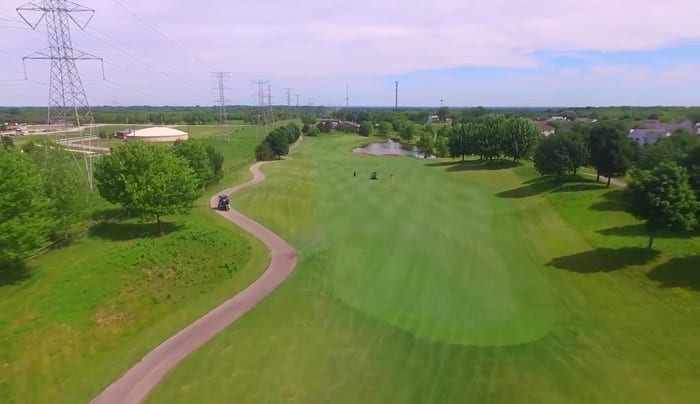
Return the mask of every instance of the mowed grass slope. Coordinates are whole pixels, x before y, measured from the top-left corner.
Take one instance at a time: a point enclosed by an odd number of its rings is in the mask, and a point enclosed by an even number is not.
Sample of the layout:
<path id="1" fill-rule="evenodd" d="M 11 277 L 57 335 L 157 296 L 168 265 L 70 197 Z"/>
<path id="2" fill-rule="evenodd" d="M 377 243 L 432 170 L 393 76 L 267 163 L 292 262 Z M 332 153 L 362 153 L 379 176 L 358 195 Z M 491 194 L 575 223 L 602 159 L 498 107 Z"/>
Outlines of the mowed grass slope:
<path id="1" fill-rule="evenodd" d="M 266 165 L 267 182 L 237 197 L 233 204 L 289 239 L 301 252 L 300 264 L 289 280 L 256 308 L 176 368 L 150 397 L 150 402 L 335 402 L 346 403 L 583 402 L 694 402 L 700 394 L 700 305 L 700 284 L 687 269 L 674 273 L 674 287 L 658 278 L 684 263 L 691 265 L 700 250 L 699 238 L 665 239 L 663 247 L 674 253 L 655 256 L 644 252 L 642 237 L 608 234 L 599 230 L 639 224 L 617 206 L 604 210 L 590 207 L 610 199 L 609 191 L 590 183 L 559 185 L 536 180 L 532 167 L 487 166 L 461 162 L 353 156 L 349 150 L 363 141 L 354 137 L 334 136 L 307 140 L 292 160 Z M 371 171 L 379 171 L 380 181 L 368 181 Z"/>
<path id="2" fill-rule="evenodd" d="M 166 218 L 168 235 L 154 238 L 155 224 L 129 220 L 93 220 L 86 235 L 72 244 L 47 253 L 30 262 L 26 270 L 0 280 L 0 403 L 29 402 L 36 403 L 87 402 L 155 346 L 255 280 L 266 266 L 268 258 L 264 247 L 256 240 L 221 218 L 209 208 L 209 196 L 217 189 L 211 189 L 200 199 L 191 216 Z M 221 134 L 191 128 L 194 137 L 202 137 L 225 155 L 225 176 L 218 188 L 243 181 L 250 175 L 246 168 L 252 160 L 253 151 L 264 132 L 254 128 Z M 96 197 L 97 205 L 93 208 L 99 217 L 120 216 L 122 212 Z"/>

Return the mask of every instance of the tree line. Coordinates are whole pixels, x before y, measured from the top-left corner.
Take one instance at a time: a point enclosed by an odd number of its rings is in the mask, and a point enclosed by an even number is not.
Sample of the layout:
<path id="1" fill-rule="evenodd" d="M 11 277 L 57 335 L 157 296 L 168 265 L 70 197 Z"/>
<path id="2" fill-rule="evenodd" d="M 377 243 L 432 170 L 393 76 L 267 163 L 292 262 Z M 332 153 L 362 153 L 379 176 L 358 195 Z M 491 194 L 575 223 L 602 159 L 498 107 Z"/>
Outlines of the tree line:
<path id="1" fill-rule="evenodd" d="M 0 249 L 0 266 L 18 264 L 38 249 L 54 243 L 68 240 L 88 218 L 95 195 L 88 188 L 82 159 L 52 142 L 29 142 L 20 150 L 13 147 L 0 147 Z M 141 142 L 131 142 L 116 147 L 111 154 L 100 158 L 95 162 L 94 177 L 100 195 L 110 202 L 121 205 L 133 216 L 155 219 L 162 234 L 161 217 L 166 214 L 189 212 L 195 199 L 200 196 L 204 188 L 222 179 L 224 158 L 220 152 L 195 140 L 186 140 L 170 146 Z"/>
<path id="2" fill-rule="evenodd" d="M 650 237 L 648 247 L 652 249 L 655 235 L 663 229 L 690 231 L 698 226 L 700 212 L 700 140 L 698 136 L 680 132 L 661 140 L 655 145 L 640 146 L 627 137 L 629 128 L 617 121 L 597 123 L 591 126 L 574 126 L 570 131 L 558 133 L 542 140 L 536 150 L 534 157 L 535 168 L 542 174 L 560 178 L 567 174 L 576 174 L 579 167 L 590 166 L 596 170 L 597 180 L 602 176 L 607 177 L 608 188 L 613 177 L 629 174 L 629 183 L 625 193 L 628 209 L 636 217 L 646 221 Z"/>
<path id="3" fill-rule="evenodd" d="M 280 157 L 288 155 L 290 146 L 298 140 L 301 135 L 302 131 L 296 123 L 290 123 L 290 124 L 273 129 L 259 145 L 255 149 L 256 160 L 261 161 L 267 161 L 282 158 Z"/>

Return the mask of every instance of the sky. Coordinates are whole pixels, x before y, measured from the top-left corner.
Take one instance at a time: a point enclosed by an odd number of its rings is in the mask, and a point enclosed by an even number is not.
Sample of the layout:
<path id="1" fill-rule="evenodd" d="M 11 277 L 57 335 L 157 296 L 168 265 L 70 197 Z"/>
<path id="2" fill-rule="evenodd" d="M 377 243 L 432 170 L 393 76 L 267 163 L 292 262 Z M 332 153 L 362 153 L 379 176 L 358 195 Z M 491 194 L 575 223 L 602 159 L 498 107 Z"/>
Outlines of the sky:
<path id="1" fill-rule="evenodd" d="M 347 84 L 351 106 L 390 106 L 394 104 L 394 81 L 398 81 L 400 106 L 517 106 L 700 105 L 700 1 L 694 0 L 317 0 L 268 0 L 246 1 L 218 0 L 80 0 L 76 2 L 97 11 L 83 32 L 75 23 L 71 27 L 73 48 L 104 58 L 104 79 L 99 61 L 78 61 L 81 77 L 91 105 L 214 105 L 218 97 L 217 83 L 211 72 L 228 71 L 226 95 L 230 104 L 256 105 L 258 101 L 255 80 L 268 80 L 271 86 L 273 104 L 287 105 L 287 88 L 291 88 L 291 104 L 311 105 L 344 106 Z M 25 80 L 22 57 L 49 46 L 44 19 L 35 31 L 22 21 L 15 9 L 27 0 L 3 0 L 0 5 L 0 106 L 46 105 L 48 99 L 49 61 L 27 60 Z M 41 13 L 24 13 L 28 20 L 35 23 Z M 87 13 L 75 13 L 76 21 L 85 22 Z"/>

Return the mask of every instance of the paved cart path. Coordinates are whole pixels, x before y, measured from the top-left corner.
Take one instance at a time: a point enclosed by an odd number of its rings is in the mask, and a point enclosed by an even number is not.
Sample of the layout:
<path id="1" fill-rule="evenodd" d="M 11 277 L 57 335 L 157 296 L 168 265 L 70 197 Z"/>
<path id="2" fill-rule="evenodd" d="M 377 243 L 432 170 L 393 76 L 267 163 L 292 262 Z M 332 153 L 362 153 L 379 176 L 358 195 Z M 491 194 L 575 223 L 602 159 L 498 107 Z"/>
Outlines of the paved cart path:
<path id="1" fill-rule="evenodd" d="M 261 240 L 270 251 L 270 261 L 267 270 L 251 285 L 155 348 L 92 401 L 96 404 L 123 404 L 140 403 L 178 363 L 242 316 L 279 286 L 294 269 L 298 258 L 298 252 L 279 236 L 236 210 L 217 211 L 221 216 L 237 225 Z M 249 167 L 254 179 L 226 190 L 219 194 L 232 194 L 262 182 L 266 178 L 260 169 L 263 163 L 259 162 Z M 211 198 L 211 205 L 214 209 L 218 203 L 218 194 Z"/>

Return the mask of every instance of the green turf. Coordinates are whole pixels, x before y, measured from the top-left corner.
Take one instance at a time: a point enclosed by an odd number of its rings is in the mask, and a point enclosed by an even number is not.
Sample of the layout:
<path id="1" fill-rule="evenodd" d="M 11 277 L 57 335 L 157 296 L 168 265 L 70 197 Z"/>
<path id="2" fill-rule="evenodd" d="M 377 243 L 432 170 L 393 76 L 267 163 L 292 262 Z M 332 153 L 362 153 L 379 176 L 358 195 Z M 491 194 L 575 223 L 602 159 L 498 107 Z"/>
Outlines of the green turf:
<path id="1" fill-rule="evenodd" d="M 637 221 L 618 209 L 614 194 L 591 182 L 560 185 L 536 179 L 531 166 L 509 168 L 510 163 L 492 166 L 448 161 L 429 162 L 408 158 L 354 157 L 348 150 L 363 141 L 347 135 L 307 139 L 292 160 L 267 165 L 268 182 L 235 198 L 233 204 L 289 239 L 302 252 L 299 266 L 290 279 L 256 308 L 176 368 L 150 397 L 150 402 L 332 402 L 336 403 L 591 402 L 694 402 L 700 394 L 700 304 L 700 277 L 688 267 L 699 267 L 700 238 L 664 238 L 657 245 L 664 252 L 656 256 L 643 251 L 643 236 L 635 235 Z M 376 183 L 367 179 L 371 170 L 381 173 Z"/>
<path id="2" fill-rule="evenodd" d="M 155 346 L 253 281 L 267 265 L 267 253 L 258 241 L 226 222 L 208 207 L 209 196 L 219 189 L 249 178 L 247 168 L 263 132 L 253 128 L 231 134 L 212 133 L 206 128 L 195 128 L 192 134 L 217 147 L 225 156 L 225 176 L 220 185 L 207 191 L 189 217 L 167 217 L 169 234 L 161 238 L 154 237 L 155 225 L 134 220 L 100 222 L 98 218 L 92 223 L 88 234 L 70 245 L 45 254 L 30 262 L 26 270 L 0 275 L 0 403 L 26 402 L 39 403 L 87 402 Z M 94 209 L 100 216 L 120 214 L 98 198 Z"/>

